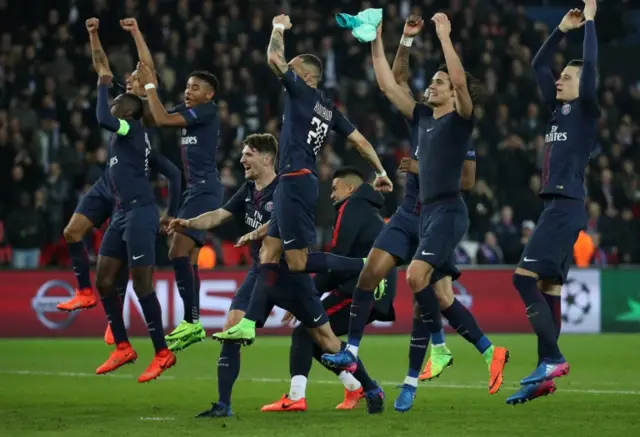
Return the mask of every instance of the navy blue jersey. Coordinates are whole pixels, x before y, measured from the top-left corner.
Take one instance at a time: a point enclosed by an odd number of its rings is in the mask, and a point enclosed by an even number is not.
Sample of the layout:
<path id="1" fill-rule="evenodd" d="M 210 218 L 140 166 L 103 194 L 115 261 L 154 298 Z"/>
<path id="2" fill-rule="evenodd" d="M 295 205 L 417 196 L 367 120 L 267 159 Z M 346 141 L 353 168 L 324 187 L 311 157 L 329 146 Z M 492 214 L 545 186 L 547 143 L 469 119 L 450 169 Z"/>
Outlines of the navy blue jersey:
<path id="1" fill-rule="evenodd" d="M 275 180 L 261 190 L 257 190 L 253 181 L 246 181 L 221 209 L 223 209 L 232 213 L 234 217 L 244 217 L 245 229 L 243 233 L 247 233 L 255 230 L 269 221 L 274 208 L 273 195 L 279 178 L 275 178 Z M 254 240 L 251 244 L 251 255 L 256 266 L 259 262 L 259 252 L 262 242 Z"/>
<path id="2" fill-rule="evenodd" d="M 292 71 L 288 70 L 282 78 L 286 91 L 282 127 L 279 140 L 279 174 L 286 174 L 306 169 L 315 173 L 316 165 L 316 156 L 331 129 L 345 137 L 349 135 L 356 129 L 341 112 L 337 110 L 329 98 L 321 91 L 308 85 Z"/>
<path id="3" fill-rule="evenodd" d="M 183 164 L 186 178 L 188 185 L 201 187 L 207 191 L 219 191 L 220 184 L 217 166 L 217 152 L 220 127 L 220 122 L 216 104 L 212 101 L 188 108 L 184 105 L 180 105 L 169 112 L 181 114 L 187 123 L 187 127 L 182 129 L 181 143 Z"/>
<path id="4" fill-rule="evenodd" d="M 401 206 L 403 208 L 408 212 L 412 212 L 419 216 L 421 207 L 419 192 L 419 176 L 411 172 L 406 172 L 405 194 Z M 418 135 L 419 129 L 418 124 L 413 124 L 411 127 L 411 149 L 410 151 L 412 159 L 418 160 Z M 475 161 L 476 157 L 475 144 L 471 140 L 469 146 L 465 160 Z"/>
<path id="5" fill-rule="evenodd" d="M 597 101 L 597 62 L 598 58 L 597 37 L 593 21 L 587 21 L 584 26 L 585 32 L 583 47 L 583 64 L 580 71 L 579 98 L 569 102 L 556 101 L 556 85 L 551 67 L 554 54 L 564 35 L 559 29 L 555 29 L 536 55 L 532 63 L 536 78 L 544 99 L 552 114 L 545 137 L 545 149 L 541 197 L 560 196 L 581 200 L 585 198 L 584 179 L 584 171 L 592 153 L 596 148 L 597 122 L 601 115 Z"/>
<path id="6" fill-rule="evenodd" d="M 149 156 L 151 152 L 151 147 L 148 141 L 145 128 L 139 120 L 121 120 L 111 114 L 108 98 L 108 85 L 102 83 L 98 88 L 98 95 L 96 111 L 97 119 L 100 126 L 114 133 L 110 142 L 108 168 L 109 166 L 108 177 L 115 199 L 116 207 L 126 210 L 133 207 L 146 205 L 155 202 L 155 197 L 149 179 Z"/>
<path id="7" fill-rule="evenodd" d="M 416 103 L 414 110 L 412 122 L 417 128 L 417 151 L 419 166 L 419 177 L 420 201 L 424 204 L 459 194 L 460 190 L 460 181 L 463 165 L 468 155 L 473 127 L 473 120 L 463 118 L 455 110 L 437 119 L 434 118 L 432 110 L 424 104 Z"/>

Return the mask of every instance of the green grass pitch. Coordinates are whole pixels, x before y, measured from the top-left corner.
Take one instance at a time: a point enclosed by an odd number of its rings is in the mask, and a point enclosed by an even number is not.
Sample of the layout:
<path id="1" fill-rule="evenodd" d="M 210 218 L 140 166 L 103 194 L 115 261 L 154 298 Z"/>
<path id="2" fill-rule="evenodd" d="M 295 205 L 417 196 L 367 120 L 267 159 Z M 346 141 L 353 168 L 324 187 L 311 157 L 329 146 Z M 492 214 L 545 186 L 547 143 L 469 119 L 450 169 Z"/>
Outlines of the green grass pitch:
<path id="1" fill-rule="evenodd" d="M 156 436 L 341 436 L 345 437 L 382 436 L 468 437 L 473 436 L 620 436 L 637 432 L 640 427 L 640 335 L 566 335 L 561 340 L 561 347 L 572 366 L 571 375 L 558 380 L 558 393 L 514 408 L 505 404 L 506 397 L 514 392 L 518 380 L 528 374 L 535 365 L 535 340 L 532 335 L 492 336 L 494 342 L 508 347 L 512 353 L 501 392 L 491 397 L 487 391 L 488 372 L 481 357 L 474 348 L 455 335 L 448 335 L 447 342 L 455 357 L 455 365 L 434 382 L 420 384 L 413 410 L 403 414 L 393 411 L 393 402 L 398 392 L 394 387 L 404 379 L 407 363 L 408 336 L 367 336 L 362 344 L 361 355 L 371 375 L 381 383 L 386 393 L 385 414 L 378 416 L 367 416 L 363 404 L 356 410 L 344 412 L 333 410 L 343 397 L 343 389 L 333 374 L 314 363 L 307 391 L 309 410 L 305 413 L 260 413 L 260 406 L 277 400 L 288 388 L 288 338 L 259 337 L 254 345 L 242 349 L 242 370 L 233 395 L 234 417 L 222 419 L 193 419 L 194 415 L 217 399 L 216 372 L 219 345 L 209 340 L 179 354 L 177 365 L 155 381 L 138 385 L 136 378 L 150 362 L 152 355 L 150 339 L 137 337 L 133 342 L 139 354 L 138 362 L 106 376 L 95 376 L 95 368 L 105 360 L 110 350 L 100 339 L 68 340 L 0 340 L 0 436 L 86 437 L 97 436 L 121 437 Z"/>

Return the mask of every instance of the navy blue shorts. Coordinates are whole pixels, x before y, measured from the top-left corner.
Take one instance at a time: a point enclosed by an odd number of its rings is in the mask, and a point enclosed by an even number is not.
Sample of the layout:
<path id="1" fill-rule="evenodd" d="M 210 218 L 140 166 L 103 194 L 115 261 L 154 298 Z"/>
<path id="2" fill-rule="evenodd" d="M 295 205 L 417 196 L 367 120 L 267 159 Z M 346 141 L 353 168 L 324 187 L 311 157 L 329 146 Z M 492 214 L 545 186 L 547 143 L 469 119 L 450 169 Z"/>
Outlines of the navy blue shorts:
<path id="1" fill-rule="evenodd" d="M 399 260 L 401 264 L 407 263 L 411 260 L 417 249 L 419 241 L 420 216 L 399 207 L 382 230 L 374 242 L 373 247 L 388 253 L 392 255 Z"/>
<path id="2" fill-rule="evenodd" d="M 254 265 L 249 270 L 243 282 L 238 289 L 233 297 L 229 310 L 238 310 L 246 312 L 248 308 L 256 281 L 259 275 L 258 268 Z"/>
<path id="3" fill-rule="evenodd" d="M 459 196 L 454 199 L 440 201 L 422 206 L 420 218 L 420 241 L 413 259 L 427 262 L 440 272 L 442 276 L 452 276 L 455 280 L 460 274 L 456 267 L 454 253 L 455 249 L 465 235 L 468 224 L 468 213 L 465 203 Z M 430 282 L 434 283 L 433 275 Z"/>
<path id="4" fill-rule="evenodd" d="M 196 186 L 190 186 L 183 194 L 183 200 L 178 214 L 178 218 L 183 218 L 187 219 L 194 218 L 204 213 L 216 210 L 222 206 L 223 200 L 223 196 Z M 204 246 L 206 231 L 187 229 L 183 233 L 191 238 L 199 246 Z"/>
<path id="5" fill-rule="evenodd" d="M 319 186 L 317 177 L 311 173 L 306 174 L 281 175 L 274 193 L 275 207 L 269 225 L 268 236 L 281 239 L 285 250 L 310 248 L 316 242 L 315 219 L 315 212 L 318 199 Z"/>
<path id="6" fill-rule="evenodd" d="M 573 260 L 573 247 L 580 232 L 586 228 L 587 218 L 586 209 L 582 200 L 563 198 L 556 198 L 545 202 L 544 209 L 535 228 L 531 234 L 522 254 L 518 267 L 538 274 L 541 279 L 558 281 L 562 284 L 566 281 L 569 269 Z"/>
<path id="7" fill-rule="evenodd" d="M 94 226 L 99 228 L 112 214 L 114 206 L 114 201 L 113 194 L 104 177 L 100 177 L 87 193 L 82 196 L 74 212 L 82 215 L 88 218 Z"/>
<path id="8" fill-rule="evenodd" d="M 126 211 L 119 210 L 114 213 L 100 246 L 99 255 L 119 259 L 128 264 L 131 268 L 151 265 L 155 265 L 155 253 L 156 239 L 159 228 L 159 213 L 156 204 L 151 204 L 130 209 Z"/>
<path id="9" fill-rule="evenodd" d="M 307 328 L 314 328 L 322 326 L 329 321 L 327 314 L 319 295 L 314 285 L 313 280 L 308 274 L 296 273 L 288 273 L 279 275 L 277 287 L 270 287 L 267 298 L 268 306 L 264 321 L 275 305 L 289 312 Z"/>

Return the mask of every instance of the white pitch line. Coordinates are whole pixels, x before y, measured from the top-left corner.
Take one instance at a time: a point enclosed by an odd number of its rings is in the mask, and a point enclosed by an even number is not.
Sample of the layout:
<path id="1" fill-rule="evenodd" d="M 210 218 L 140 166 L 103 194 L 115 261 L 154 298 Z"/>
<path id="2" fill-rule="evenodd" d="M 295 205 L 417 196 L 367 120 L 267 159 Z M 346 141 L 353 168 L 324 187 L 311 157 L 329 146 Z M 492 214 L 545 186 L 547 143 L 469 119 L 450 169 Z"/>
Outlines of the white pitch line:
<path id="1" fill-rule="evenodd" d="M 60 372 L 25 370 L 0 370 L 0 374 L 23 376 L 80 377 L 96 377 L 100 376 L 93 373 L 83 372 Z M 615 390 L 563 388 L 559 391 L 566 392 L 588 394 L 604 394 L 627 395 L 635 396 L 640 394 L 640 390 Z M 452 389 L 477 389 L 487 390 L 486 384 L 473 384 L 445 383 L 435 382 L 433 383 L 424 383 L 421 387 Z M 238 381 L 246 381 L 262 383 L 289 383 L 290 379 L 276 378 L 239 378 Z M 161 380 L 189 379 L 207 381 L 216 381 L 217 377 L 211 376 L 185 377 L 179 377 L 168 375 L 162 375 Z M 102 376 L 119 379 L 135 379 L 136 375 L 131 374 L 113 373 Z M 311 379 L 309 383 L 322 384 L 339 385 L 340 381 L 330 380 L 323 380 Z M 398 386 L 400 382 L 390 381 L 380 381 L 379 383 L 384 386 Z M 172 420 L 170 419 L 165 419 L 141 418 L 141 420 Z M 512 388 L 517 388 L 517 385 L 512 384 Z"/>
<path id="2" fill-rule="evenodd" d="M 138 420 L 145 421 L 172 421 L 176 419 L 173 417 L 140 417 L 140 419 Z"/>

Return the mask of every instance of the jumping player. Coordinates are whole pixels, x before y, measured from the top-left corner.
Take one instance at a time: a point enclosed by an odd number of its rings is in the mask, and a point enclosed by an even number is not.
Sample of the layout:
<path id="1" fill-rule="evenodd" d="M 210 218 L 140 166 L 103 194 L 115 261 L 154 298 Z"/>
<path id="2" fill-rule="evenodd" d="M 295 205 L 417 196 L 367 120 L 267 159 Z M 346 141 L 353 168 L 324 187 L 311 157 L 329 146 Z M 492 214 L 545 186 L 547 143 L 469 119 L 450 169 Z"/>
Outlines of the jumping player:
<path id="1" fill-rule="evenodd" d="M 420 210 L 418 172 L 417 152 L 418 127 L 414 124 L 412 128 L 412 158 L 404 158 L 401 162 L 399 171 L 408 173 L 404 200 L 376 241 L 369 255 L 358 284 L 359 288 L 366 289 L 366 283 L 375 283 L 377 279 L 395 266 L 408 263 L 415 252 L 419 244 Z M 452 277 L 436 270 L 430 279 L 439 301 L 442 314 L 453 328 L 478 349 L 488 366 L 490 374 L 489 385 L 490 394 L 497 393 L 503 381 L 503 373 L 505 349 L 500 347 L 494 347 L 478 326 L 471 312 L 454 297 L 452 283 L 460 274 L 457 268 Z M 444 331 L 424 334 L 425 327 L 416 314 L 414 320 L 409 353 L 409 369 L 395 407 L 401 411 L 406 411 L 412 406 L 417 380 L 428 380 L 438 376 L 453 362 L 453 357 L 444 342 Z M 408 65 L 410 48 L 414 37 L 422 30 L 423 22 L 420 16 L 410 16 L 406 21 L 401 41 L 393 65 L 392 71 L 396 84 L 402 87 L 408 96 L 412 96 L 408 83 L 409 72 Z M 471 146 L 465 160 L 460 181 L 460 190 L 470 190 L 475 182 L 475 150 Z M 432 343 L 431 354 L 422 374 L 418 376 L 421 364 L 424 359 L 427 338 L 430 334 Z M 421 99 L 427 101 L 429 96 L 428 88 Z"/>
<path id="2" fill-rule="evenodd" d="M 195 71 L 190 74 L 186 86 L 184 103 L 168 113 L 159 99 L 156 88 L 157 80 L 152 68 L 152 60 L 143 38 L 136 25 L 130 30 L 137 45 L 141 63 L 138 68 L 140 80 L 147 92 L 149 107 L 157 126 L 177 127 L 182 129 L 181 144 L 185 177 L 188 184 L 187 190 L 183 193 L 183 201 L 178 218 L 194 218 L 206 212 L 220 208 L 223 200 L 223 187 L 220 181 L 217 166 L 217 152 L 220 124 L 216 105 L 213 98 L 218 88 L 218 79 L 209 71 Z M 172 350 L 180 350 L 204 339 L 206 333 L 199 319 L 199 274 L 197 270 L 197 261 L 200 247 L 204 244 L 205 231 L 185 230 L 185 232 L 175 232 L 170 243 L 169 257 L 172 261 L 178 287 L 184 306 L 184 320 L 167 337 Z"/>
<path id="3" fill-rule="evenodd" d="M 70 311 L 93 308 L 98 304 L 90 282 L 90 266 L 87 251 L 83 241 L 88 232 L 95 227 L 100 227 L 112 214 L 114 207 L 113 193 L 108 181 L 108 167 L 101 177 L 81 199 L 63 234 L 67 243 L 78 285 L 75 296 L 71 299 L 56 305 L 60 311 Z M 169 180 L 170 199 L 167 214 L 175 216 L 180 200 L 180 171 L 169 160 L 152 150 L 149 159 L 150 167 L 156 170 Z M 97 63 L 107 59 L 98 35 L 99 22 L 98 18 L 91 18 L 86 21 L 86 27 L 89 34 L 93 63 L 96 68 Z M 118 274 L 115 285 L 119 296 L 123 302 L 129 278 L 128 267 L 125 263 Z M 135 72 L 126 78 L 126 92 L 141 95 L 140 90 L 134 87 Z M 114 344 L 113 336 L 108 324 L 104 338 L 107 344 Z"/>
<path id="4" fill-rule="evenodd" d="M 308 54 L 299 55 L 287 64 L 284 55 L 284 31 L 292 27 L 289 17 L 285 15 L 274 17 L 272 34 L 268 52 L 269 66 L 284 84 L 286 91 L 282 130 L 280 138 L 279 184 L 275 194 L 275 210 L 270 221 L 268 235 L 262 242 L 260 272 L 256 288 L 272 287 L 280 270 L 279 261 L 283 251 L 286 259 L 286 269 L 295 272 L 359 272 L 363 264 L 362 259 L 352 259 L 329 253 L 314 252 L 310 253 L 308 249 L 315 240 L 315 212 L 318 195 L 318 180 L 315 174 L 315 158 L 331 128 L 349 140 L 376 171 L 375 188 L 385 192 L 392 191 L 392 184 L 382 166 L 372 146 L 361 134 L 317 87 L 322 74 L 322 63 L 316 56 Z M 255 335 L 255 321 L 245 318 L 231 330 L 213 335 L 218 339 L 254 341 Z"/>
<path id="5" fill-rule="evenodd" d="M 586 226 L 587 216 L 584 204 L 584 170 L 596 145 L 597 125 L 600 115 L 597 99 L 597 39 L 594 21 L 597 7 L 596 0 L 586 0 L 584 11 L 574 9 L 568 12 L 534 58 L 532 65 L 544 99 L 552 113 L 546 136 L 543 184 L 540 196 L 545 202 L 544 209 L 526 246 L 513 277 L 513 283 L 525 305 L 528 318 L 538 338 L 538 366 L 530 375 L 521 380 L 521 389 L 506 400 L 508 404 L 523 403 L 554 392 L 556 388 L 553 378 L 569 374 L 569 365 L 557 345 L 561 327 L 561 286 L 566 280 L 573 255 L 573 246 L 579 234 Z M 567 32 L 585 26 L 582 60 L 569 62 L 556 82 L 551 67 L 555 51 Z"/>
<path id="6" fill-rule="evenodd" d="M 333 177 L 331 198 L 337 211 L 332 240 L 332 253 L 354 258 L 362 258 L 367 254 L 384 225 L 384 221 L 379 212 L 384 202 L 383 196 L 374 190 L 370 184 L 364 182 L 364 178 L 360 171 L 351 167 L 344 167 L 336 171 Z M 307 405 L 305 392 L 309 373 L 311 369 L 313 358 L 320 361 L 322 350 L 315 344 L 304 326 L 300 325 L 293 330 L 289 364 L 291 380 L 289 393 L 277 401 L 262 408 L 262 412 L 278 412 L 307 411 Z M 320 295 L 330 292 L 322 301 L 328 316 L 332 331 L 338 336 L 346 334 L 348 328 L 351 297 L 358 275 L 327 273 L 316 275 L 313 280 Z M 376 302 L 368 323 L 375 321 L 395 321 L 393 305 L 396 289 L 397 273 L 396 269 L 392 269 L 388 276 L 384 294 L 376 296 Z M 359 381 L 350 373 L 329 367 L 328 369 L 336 374 L 345 387 L 344 400 L 335 407 L 339 410 L 354 409 L 364 397 L 364 391 Z M 282 321 L 290 321 L 292 316 L 289 312 Z"/>
<path id="7" fill-rule="evenodd" d="M 188 229 L 203 231 L 212 229 L 234 218 L 242 220 L 247 229 L 255 230 L 267 223 L 273 209 L 273 193 L 277 185 L 275 166 L 278 144 L 276 138 L 270 134 L 253 134 L 245 139 L 240 162 L 244 167 L 246 181 L 223 207 L 191 219 L 175 219 L 169 225 L 169 232 L 181 231 Z M 218 363 L 218 400 L 205 415 L 216 417 L 224 417 L 232 415 L 231 408 L 231 399 L 232 389 L 240 370 L 240 344 L 225 342 L 222 346 Z M 258 271 L 260 242 L 254 242 L 251 248 L 251 254 L 254 262 L 242 284 L 234 296 L 223 329 L 236 325 L 242 318 L 248 308 Z"/>
<path id="8" fill-rule="evenodd" d="M 436 32 L 440 40 L 447 65 L 435 74 L 428 90 L 427 104 L 416 103 L 408 92 L 397 84 L 385 58 L 380 25 L 377 39 L 372 45 L 372 53 L 377 80 L 382 91 L 391 101 L 413 123 L 419 167 L 418 177 L 421 206 L 420 213 L 420 241 L 407 271 L 407 281 L 414 293 L 419 317 L 415 319 L 410 358 L 414 349 L 426 349 L 430 335 L 434 337 L 442 330 L 439 303 L 433 288 L 434 274 L 455 277 L 459 274 L 453 259 L 453 251 L 465 233 L 468 219 L 466 207 L 460 195 L 460 180 L 464 163 L 467 156 L 473 124 L 473 103 L 468 83 L 471 79 L 464 70 L 450 40 L 450 24 L 446 15 L 438 13 L 432 19 L 436 25 Z M 353 368 L 373 297 L 371 290 L 357 288 L 354 294 L 347 349 L 335 355 L 324 355 L 322 359 L 341 368 Z M 415 393 L 415 384 L 424 355 L 415 350 L 419 362 L 411 363 L 412 375 L 407 378 L 395 406 L 399 411 L 406 411 L 411 407 Z M 487 349 L 491 345 L 485 337 Z"/>
<path id="9" fill-rule="evenodd" d="M 115 289 L 115 280 L 123 264 L 128 262 L 133 281 L 133 287 L 138 297 L 156 353 L 149 367 L 138 378 L 138 382 L 146 382 L 156 378 L 176 362 L 175 356 L 168 349 L 164 337 L 161 308 L 153 287 L 153 273 L 155 262 L 155 241 L 159 226 L 159 216 L 152 188 L 148 178 L 149 170 L 148 156 L 151 152 L 141 120 L 143 113 L 143 101 L 131 93 L 120 94 L 109 107 L 108 90 L 113 78 L 106 59 L 102 59 L 97 68 L 99 79 L 96 115 L 100 126 L 114 133 L 110 146 L 109 179 L 115 200 L 115 211 L 100 248 L 95 281 L 116 343 L 116 349 L 104 363 L 95 372 L 101 374 L 110 372 L 137 359 L 137 354 L 129 342 L 122 314 L 122 302 Z"/>

